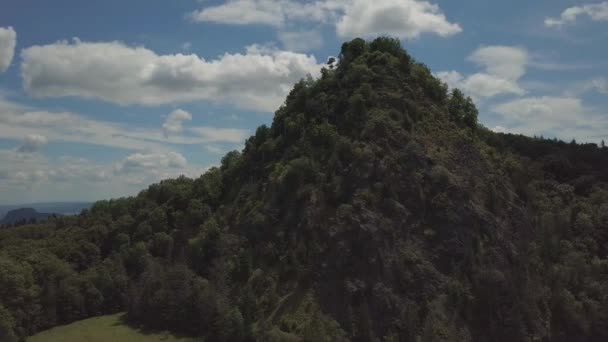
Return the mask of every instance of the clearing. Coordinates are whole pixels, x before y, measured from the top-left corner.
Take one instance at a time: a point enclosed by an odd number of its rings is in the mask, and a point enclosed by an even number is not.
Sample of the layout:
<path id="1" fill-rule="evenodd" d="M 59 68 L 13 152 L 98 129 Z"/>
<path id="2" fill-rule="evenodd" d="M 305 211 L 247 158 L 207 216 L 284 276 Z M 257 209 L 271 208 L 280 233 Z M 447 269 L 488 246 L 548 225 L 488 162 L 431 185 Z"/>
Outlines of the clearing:
<path id="1" fill-rule="evenodd" d="M 128 342 L 194 342 L 196 339 L 189 338 L 177 337 L 167 332 L 145 332 L 127 325 L 122 321 L 123 312 L 118 314 L 96 317 L 72 323 L 68 325 L 56 327 L 39 333 L 28 338 L 26 342 Z"/>

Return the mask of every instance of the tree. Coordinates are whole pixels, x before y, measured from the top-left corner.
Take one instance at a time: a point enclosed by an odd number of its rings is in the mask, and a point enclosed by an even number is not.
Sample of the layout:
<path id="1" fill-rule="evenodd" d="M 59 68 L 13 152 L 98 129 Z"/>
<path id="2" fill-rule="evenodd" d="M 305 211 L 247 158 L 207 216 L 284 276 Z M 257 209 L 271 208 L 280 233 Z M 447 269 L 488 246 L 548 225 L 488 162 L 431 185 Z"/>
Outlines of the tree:
<path id="1" fill-rule="evenodd" d="M 173 248 L 174 241 L 172 237 L 167 234 L 163 232 L 158 232 L 160 233 L 155 233 L 150 247 L 150 251 L 153 256 L 169 259 L 171 255 Z"/>
<path id="2" fill-rule="evenodd" d="M 136 276 L 140 275 L 144 270 L 148 261 L 148 250 L 146 244 L 139 242 L 134 245 L 123 251 L 123 258 L 127 272 L 131 275 Z"/>
<path id="3" fill-rule="evenodd" d="M 465 98 L 463 93 L 458 88 L 452 89 L 452 92 L 448 104 L 448 110 L 450 115 L 457 121 L 461 121 L 464 117 L 465 105 Z"/>
<path id="4" fill-rule="evenodd" d="M 474 130 L 476 129 L 478 121 L 478 111 L 475 105 L 470 97 L 467 97 L 464 107 L 464 114 L 463 121 L 465 125 Z"/>
<path id="5" fill-rule="evenodd" d="M 16 342 L 17 338 L 14 333 L 15 323 L 14 319 L 9 311 L 0 303 L 0 341 L 7 342 Z"/>
<path id="6" fill-rule="evenodd" d="M 187 251 L 190 267 L 199 274 L 204 274 L 209 267 L 212 260 L 218 256 L 220 252 L 221 234 L 219 227 L 214 219 L 210 219 L 203 225 L 200 233 L 194 238 L 189 241 Z"/>
<path id="7" fill-rule="evenodd" d="M 477 128 L 478 111 L 475 105 L 470 97 L 465 97 L 463 93 L 459 89 L 455 88 L 452 92 L 448 102 L 448 109 L 449 113 L 455 121 L 464 123 L 467 126 L 473 129 Z"/>

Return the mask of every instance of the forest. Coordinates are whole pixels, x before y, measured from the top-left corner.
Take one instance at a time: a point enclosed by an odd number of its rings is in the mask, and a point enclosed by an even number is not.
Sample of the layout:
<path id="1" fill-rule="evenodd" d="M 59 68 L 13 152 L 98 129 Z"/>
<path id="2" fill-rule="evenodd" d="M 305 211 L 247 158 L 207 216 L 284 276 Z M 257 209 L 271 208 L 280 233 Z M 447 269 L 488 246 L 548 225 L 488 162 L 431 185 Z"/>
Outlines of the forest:
<path id="1" fill-rule="evenodd" d="M 608 147 L 494 132 L 478 123 L 478 111 L 473 101 L 457 89 L 449 90 L 425 65 L 412 59 L 396 39 L 381 37 L 369 42 L 358 38 L 343 44 L 337 62 L 324 68 L 319 79 L 305 78 L 295 85 L 269 126 L 260 126 L 241 151 L 226 153 L 220 164 L 195 179 L 182 177 L 153 184 L 133 197 L 100 201 L 78 215 L 52 218 L 43 223 L 0 228 L 0 341 L 20 341 L 39 331 L 89 317 L 124 312 L 133 325 L 172 331 L 206 341 L 433 341 L 608 341 Z"/>

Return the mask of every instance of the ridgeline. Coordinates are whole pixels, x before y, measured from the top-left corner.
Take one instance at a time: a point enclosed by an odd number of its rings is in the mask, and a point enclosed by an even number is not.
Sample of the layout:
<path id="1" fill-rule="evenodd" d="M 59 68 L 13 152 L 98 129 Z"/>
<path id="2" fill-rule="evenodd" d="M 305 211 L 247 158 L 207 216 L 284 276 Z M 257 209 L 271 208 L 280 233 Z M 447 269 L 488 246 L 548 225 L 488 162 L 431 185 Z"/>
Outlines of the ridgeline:
<path id="1" fill-rule="evenodd" d="M 359 39 L 343 44 L 338 64 L 324 68 L 320 78 L 299 81 L 276 113 L 271 127 L 260 126 L 241 152 L 229 152 L 217 166 L 194 180 L 183 177 L 154 184 L 134 197 L 98 202 L 77 217 L 58 217 L 40 224 L 0 230 L 0 341 L 13 341 L 44 329 L 93 316 L 125 311 L 134 325 L 222 341 L 608 341 L 608 148 L 490 132 L 478 123 L 476 106 L 458 90 L 451 91 L 423 65 L 413 60 L 395 39 L 379 38 L 370 42 Z"/>

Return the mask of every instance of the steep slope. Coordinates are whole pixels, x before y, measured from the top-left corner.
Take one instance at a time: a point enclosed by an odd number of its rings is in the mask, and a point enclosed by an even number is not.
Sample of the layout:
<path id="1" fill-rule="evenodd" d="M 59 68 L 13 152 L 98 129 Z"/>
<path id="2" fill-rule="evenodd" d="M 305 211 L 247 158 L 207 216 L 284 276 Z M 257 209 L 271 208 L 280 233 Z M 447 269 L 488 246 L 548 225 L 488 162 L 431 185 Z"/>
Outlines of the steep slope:
<path id="1" fill-rule="evenodd" d="M 136 197 L 99 202 L 76 218 L 58 218 L 43 225 L 20 227 L 0 234 L 0 336 L 23 336 L 44 328 L 94 315 L 126 310 L 133 323 L 219 340 L 300 341 L 600 341 L 608 339 L 608 189 L 606 182 L 607 150 L 588 145 L 577 145 L 494 133 L 477 124 L 477 111 L 471 100 L 455 89 L 452 93 L 422 65 L 412 60 L 395 39 L 379 38 L 369 43 L 358 38 L 342 46 L 339 65 L 324 69 L 320 79 L 299 81 L 276 114 L 271 127 L 260 126 L 241 152 L 230 152 L 220 164 L 194 181 L 183 177 L 153 185 Z"/>

